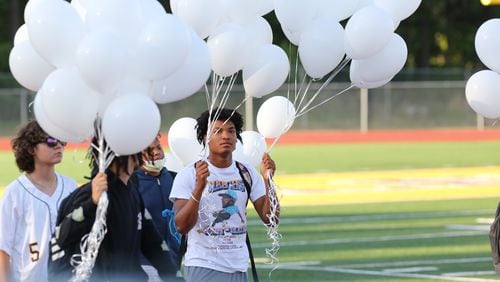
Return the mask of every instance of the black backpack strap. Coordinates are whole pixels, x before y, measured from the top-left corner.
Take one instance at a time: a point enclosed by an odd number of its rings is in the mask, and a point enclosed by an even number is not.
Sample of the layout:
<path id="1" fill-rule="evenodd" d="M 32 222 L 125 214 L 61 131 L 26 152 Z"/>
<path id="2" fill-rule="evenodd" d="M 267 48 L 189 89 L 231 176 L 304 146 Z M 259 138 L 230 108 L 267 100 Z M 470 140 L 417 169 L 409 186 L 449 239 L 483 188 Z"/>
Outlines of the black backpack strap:
<path id="1" fill-rule="evenodd" d="M 181 237 L 181 242 L 180 242 L 178 259 L 177 264 L 179 267 L 179 269 L 182 264 L 182 261 L 185 254 L 187 250 L 187 235 L 183 234 Z"/>
<path id="2" fill-rule="evenodd" d="M 241 163 L 237 161 L 235 162 L 236 166 L 243 181 L 247 191 L 247 205 L 250 198 L 251 189 L 252 185 L 252 181 L 250 173 L 248 169 Z M 253 252 L 251 247 L 251 243 L 249 238 L 248 231 L 246 234 L 246 242 L 250 260 L 252 269 L 252 275 L 254 282 L 258 282 L 259 281 L 257 272 L 254 259 Z"/>

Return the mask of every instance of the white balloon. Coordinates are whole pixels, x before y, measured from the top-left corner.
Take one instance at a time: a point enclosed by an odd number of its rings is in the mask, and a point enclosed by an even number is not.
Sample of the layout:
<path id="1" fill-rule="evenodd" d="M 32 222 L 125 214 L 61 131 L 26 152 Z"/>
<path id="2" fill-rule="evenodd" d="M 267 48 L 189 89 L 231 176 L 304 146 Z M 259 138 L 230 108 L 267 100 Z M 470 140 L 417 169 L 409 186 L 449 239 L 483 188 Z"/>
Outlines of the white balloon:
<path id="1" fill-rule="evenodd" d="M 74 65 L 75 61 L 75 51 L 79 43 L 85 32 L 85 27 L 83 22 L 79 16 L 69 3 L 64 1 L 42 1 L 43 5 L 37 5 L 33 7 L 26 21 L 30 40 L 36 51 L 49 63 L 57 67 L 68 67 Z"/>
<path id="2" fill-rule="evenodd" d="M 395 32 L 390 42 L 379 52 L 372 56 L 365 59 L 359 60 L 359 73 L 362 80 L 367 81 L 382 81 L 394 76 L 402 69 L 406 61 L 408 53 L 406 44 L 403 38 L 397 34 Z"/>
<path id="3" fill-rule="evenodd" d="M 29 0 L 26 4 L 24 11 L 24 17 L 25 23 L 30 16 L 33 9 L 36 9 L 36 6 L 41 5 L 45 5 L 44 2 L 51 1 L 60 1 L 58 0 Z"/>
<path id="4" fill-rule="evenodd" d="M 186 26 L 176 17 L 170 14 L 164 14 L 153 19 L 145 25 L 137 41 L 136 50 L 136 55 L 132 68 L 137 70 L 138 74 L 144 78 L 150 80 L 156 80 L 164 78 L 176 71 L 183 63 L 188 53 L 191 43 L 191 38 L 190 33 Z"/>
<path id="5" fill-rule="evenodd" d="M 27 28 L 26 24 L 22 24 L 17 30 L 14 37 L 14 46 L 22 42 L 29 41 L 29 37 Z"/>
<path id="6" fill-rule="evenodd" d="M 317 8 L 314 4 L 313 6 L 310 1 L 298 0 L 273 0 L 274 7 L 276 16 L 283 30 L 287 30 L 292 33 L 299 33 L 299 38 L 302 31 L 310 22 L 317 14 Z"/>
<path id="7" fill-rule="evenodd" d="M 199 159 L 203 150 L 203 146 L 199 143 L 196 136 L 197 136 L 195 127 L 197 123 L 195 119 L 187 117 L 185 117 L 177 120 L 172 124 L 168 132 L 168 143 L 169 147 L 172 152 L 182 163 L 185 166 Z"/>
<path id="8" fill-rule="evenodd" d="M 500 118 L 500 94 L 498 90 L 500 85 L 500 75 L 494 71 L 488 70 L 483 70 L 476 73 L 469 78 L 467 82 L 465 92 L 467 101 L 471 108 L 477 113 L 487 118 L 494 119 Z"/>
<path id="9" fill-rule="evenodd" d="M 255 167 L 260 166 L 264 153 L 266 152 L 267 146 L 264 136 L 259 133 L 255 131 L 243 131 L 241 134 L 242 142 L 238 141 L 236 147 L 236 149 L 233 153 L 233 158 L 237 161 L 250 164 Z"/>
<path id="10" fill-rule="evenodd" d="M 230 23 L 226 23 L 218 27 L 216 31 L 209 36 L 207 43 L 210 52 L 212 69 L 217 74 L 223 77 L 230 76 L 242 69 L 246 58 L 246 54 L 242 54 L 242 50 L 246 50 L 247 42 L 247 38 L 244 33 L 244 29 L 239 25 Z"/>
<path id="11" fill-rule="evenodd" d="M 85 22 L 86 21 L 86 17 L 87 11 L 86 9 L 80 1 L 81 0 L 71 0 L 71 5 L 75 10 L 78 14 L 82 20 L 83 21 Z"/>
<path id="12" fill-rule="evenodd" d="M 34 49 L 29 41 L 25 41 L 19 43 L 13 47 L 9 55 L 9 64 L 10 70 L 16 81 L 24 87 L 33 91 L 38 91 L 46 78 L 55 68 L 43 59 Z"/>
<path id="13" fill-rule="evenodd" d="M 115 33 L 109 30 L 97 30 L 87 34 L 80 43 L 76 52 L 76 64 L 83 78 L 90 87 L 99 92 L 104 93 L 111 92 L 115 90 L 120 80 L 123 76 L 127 64 L 127 55 L 125 42 Z"/>
<path id="14" fill-rule="evenodd" d="M 102 119 L 102 128 L 105 139 L 112 150 L 118 155 L 129 155 L 137 153 L 148 147 L 156 137 L 159 131 L 161 122 L 160 112 L 157 106 L 148 96 L 137 94 L 128 94 L 116 98 L 107 108 Z"/>
<path id="15" fill-rule="evenodd" d="M 282 27 L 284 33 L 288 40 L 293 44 L 297 46 L 299 45 L 300 41 L 300 37 L 302 33 L 298 31 L 293 31 L 288 29 L 284 27 Z"/>
<path id="16" fill-rule="evenodd" d="M 496 18 L 495 19 L 491 19 L 483 23 L 479 28 L 476 33 L 475 40 L 475 48 L 478 55 L 482 63 L 492 70 L 496 71 L 497 73 L 500 72 L 500 57 L 498 53 L 500 49 L 500 19 Z"/>
<path id="17" fill-rule="evenodd" d="M 289 130 L 293 124 L 296 112 L 294 106 L 286 97 L 280 96 L 275 96 L 266 100 L 261 106 L 258 111 L 256 120 L 258 131 L 266 138 L 275 138 L 280 136 Z"/>
<path id="18" fill-rule="evenodd" d="M 59 127 L 54 123 L 47 117 L 43 108 L 42 94 L 43 90 L 37 93 L 35 97 L 33 105 L 34 113 L 36 119 L 38 123 L 45 132 L 51 136 L 60 140 L 68 142 L 75 142 L 79 143 L 89 139 L 93 131 L 85 133 L 81 135 L 74 135 L 70 133 L 66 130 Z"/>
<path id="19" fill-rule="evenodd" d="M 118 96 L 134 93 L 143 95 L 150 96 L 151 92 L 152 85 L 152 81 L 145 79 L 134 74 L 132 70 L 127 70 L 128 72 L 124 74 L 116 89 L 112 92 L 105 93 L 107 94 L 111 94 Z"/>
<path id="20" fill-rule="evenodd" d="M 43 102 L 44 113 L 54 124 L 72 135 L 79 136 L 89 136 L 93 131 L 93 125 L 97 114 L 99 103 L 99 95 L 91 90 L 85 83 L 75 68 L 62 68 L 56 70 L 49 75 L 45 81 L 42 88 Z"/>
<path id="21" fill-rule="evenodd" d="M 358 8 L 360 0 L 348 0 L 350 1 L 342 0 L 316 0 L 319 6 L 318 13 L 318 17 L 325 17 L 333 19 L 337 21 L 341 21 L 350 17 Z"/>
<path id="22" fill-rule="evenodd" d="M 389 12 L 392 16 L 395 22 L 397 22 L 407 18 L 415 12 L 419 6 L 422 0 L 407 0 L 403 1 L 399 0 L 374 0 L 374 4 L 384 9 Z"/>
<path id="23" fill-rule="evenodd" d="M 258 15 L 261 16 L 265 15 L 274 10 L 274 4 L 272 0 L 253 0 L 257 3 L 258 9 Z"/>
<path id="24" fill-rule="evenodd" d="M 169 171 L 180 172 L 184 167 L 184 166 L 180 160 L 172 153 L 170 152 L 166 152 L 165 155 L 166 163 L 165 161 L 165 166 Z"/>
<path id="25" fill-rule="evenodd" d="M 356 87 L 369 89 L 381 87 L 391 81 L 393 77 L 386 79 L 378 81 L 366 81 L 361 78 L 359 72 L 359 61 L 357 60 L 352 60 L 350 66 L 350 79 L 351 81 Z"/>
<path id="26" fill-rule="evenodd" d="M 386 11 L 381 8 L 371 5 L 358 10 L 348 21 L 345 30 L 345 40 L 346 52 L 348 56 L 354 59 L 363 59 L 371 56 L 379 52 L 390 40 L 392 36 L 394 28 L 394 24 L 392 18 Z"/>
<path id="27" fill-rule="evenodd" d="M 290 68 L 288 57 L 284 51 L 278 46 L 270 44 L 264 44 L 259 47 L 254 55 L 253 59 L 246 64 L 243 69 L 243 85 L 247 94 L 254 97 L 261 97 L 275 91 L 286 81 Z"/>
<path id="28" fill-rule="evenodd" d="M 176 1 L 173 10 L 174 14 L 187 24 L 192 27 L 201 38 L 205 38 L 211 34 L 214 31 L 222 17 L 223 8 L 219 0 L 185 0 L 183 1 Z"/>
<path id="29" fill-rule="evenodd" d="M 142 9 L 139 1 L 135 0 L 108 0 L 104 1 L 100 0 L 93 0 L 86 4 L 87 11 L 86 18 L 86 25 L 90 31 L 109 29 L 125 40 L 128 46 L 134 46 L 136 39 L 140 32 L 143 26 Z"/>
<path id="30" fill-rule="evenodd" d="M 259 16 L 260 16 L 260 3 L 255 0 L 219 0 L 224 10 L 224 14 L 228 17 L 230 22 L 234 22 L 243 24 Z"/>
<path id="31" fill-rule="evenodd" d="M 301 36 L 298 51 L 303 66 L 307 74 L 313 78 L 320 78 L 332 71 L 341 61 L 345 54 L 344 43 L 343 45 L 344 35 L 344 30 L 338 22 L 332 19 L 322 18 L 318 18 L 305 28 Z"/>
<path id="32" fill-rule="evenodd" d="M 182 66 L 175 72 L 163 80 L 155 81 L 153 85 L 152 96 L 155 102 L 162 104 L 177 101 L 186 98 L 195 93 L 205 84 L 211 73 L 210 56 L 208 48 L 204 40 L 203 40 L 193 31 L 191 35 L 192 44 L 187 57 Z"/>

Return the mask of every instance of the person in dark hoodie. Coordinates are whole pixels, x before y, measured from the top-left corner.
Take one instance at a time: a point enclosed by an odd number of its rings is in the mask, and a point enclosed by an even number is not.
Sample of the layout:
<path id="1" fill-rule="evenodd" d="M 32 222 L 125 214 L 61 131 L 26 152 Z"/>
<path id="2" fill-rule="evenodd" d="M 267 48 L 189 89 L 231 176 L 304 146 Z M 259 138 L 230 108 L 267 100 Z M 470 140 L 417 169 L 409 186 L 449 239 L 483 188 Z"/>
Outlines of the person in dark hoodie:
<path id="1" fill-rule="evenodd" d="M 90 149 L 96 154 L 90 154 L 92 173 L 92 181 L 77 189 L 64 200 L 59 211 L 56 230 L 51 241 L 51 258 L 49 262 L 49 281 L 68 281 L 72 275 L 71 259 L 76 254 L 80 254 L 80 245 L 82 237 L 89 233 L 95 220 L 97 204 L 103 191 L 107 191 L 109 202 L 106 217 L 107 232 L 100 246 L 91 275 L 90 281 L 147 281 L 148 277 L 141 267 L 140 259 L 142 253 L 153 265 L 158 271 L 162 279 L 166 280 L 175 277 L 176 269 L 165 243 L 156 229 L 137 189 L 137 180 L 133 173 L 136 168 L 142 165 L 141 154 L 115 157 L 104 173 L 98 173 L 98 164 L 96 159 L 97 153 L 95 149 Z"/>
<path id="2" fill-rule="evenodd" d="M 142 152 L 143 165 L 134 172 L 138 180 L 138 189 L 144 201 L 145 207 L 151 215 L 156 228 L 166 242 L 169 248 L 171 258 L 176 264 L 177 270 L 180 270 L 180 262 L 179 251 L 181 235 L 176 231 L 173 214 L 173 204 L 169 199 L 175 172 L 169 171 L 165 166 L 165 156 L 163 148 L 160 141 L 161 135 L 159 133 L 155 140 Z M 156 271 L 144 256 L 141 260 L 142 266 L 150 278 L 150 280 L 157 280 L 157 275 Z M 178 276 L 182 275 L 180 271 L 177 272 Z"/>

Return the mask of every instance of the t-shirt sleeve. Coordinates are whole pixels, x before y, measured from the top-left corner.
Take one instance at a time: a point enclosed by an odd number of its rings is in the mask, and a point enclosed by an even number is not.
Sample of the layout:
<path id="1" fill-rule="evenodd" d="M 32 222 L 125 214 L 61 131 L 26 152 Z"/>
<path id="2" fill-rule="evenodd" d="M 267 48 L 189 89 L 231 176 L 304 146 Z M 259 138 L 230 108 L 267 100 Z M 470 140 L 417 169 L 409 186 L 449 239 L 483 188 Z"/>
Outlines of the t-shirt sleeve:
<path id="1" fill-rule="evenodd" d="M 13 197 L 13 193 L 8 188 L 0 202 L 0 250 L 4 251 L 10 256 L 13 248 L 16 222 L 19 217 L 19 211 L 17 205 L 17 203 Z"/>
<path id="2" fill-rule="evenodd" d="M 264 182 L 262 177 L 253 166 L 247 166 L 248 171 L 249 170 L 252 180 L 252 187 L 250 195 L 251 201 L 254 202 L 266 194 L 266 190 Z"/>
<path id="3" fill-rule="evenodd" d="M 171 192 L 169 196 L 170 201 L 175 202 L 176 199 L 189 199 L 194 189 L 195 181 L 195 172 L 194 165 L 186 167 L 178 173 L 174 180 Z"/>

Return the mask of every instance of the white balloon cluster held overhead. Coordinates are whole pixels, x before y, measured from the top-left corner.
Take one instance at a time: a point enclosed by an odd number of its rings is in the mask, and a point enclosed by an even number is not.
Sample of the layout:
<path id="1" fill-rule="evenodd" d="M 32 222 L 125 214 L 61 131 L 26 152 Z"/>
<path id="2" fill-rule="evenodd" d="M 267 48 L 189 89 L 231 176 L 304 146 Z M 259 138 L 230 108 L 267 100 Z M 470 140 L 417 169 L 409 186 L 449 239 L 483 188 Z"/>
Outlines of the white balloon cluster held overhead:
<path id="1" fill-rule="evenodd" d="M 46 132 L 65 141 L 82 142 L 93 134 L 93 121 L 98 116 L 102 117 L 103 133 L 113 151 L 121 156 L 141 151 L 153 140 L 160 128 L 160 114 L 156 103 L 166 103 L 182 99 L 197 92 L 205 83 L 210 73 L 210 57 L 207 45 L 194 31 L 175 16 L 167 13 L 157 0 L 74 0 L 69 3 L 62 0 L 30 0 L 25 9 L 25 24 L 19 28 L 9 59 L 10 68 L 13 75 L 22 86 L 37 92 L 34 112 L 38 121 Z"/>
<path id="2" fill-rule="evenodd" d="M 480 71 L 472 75 L 467 82 L 465 92 L 467 101 L 470 106 L 477 114 L 490 119 L 496 119 L 500 118 L 500 94 L 498 90 L 500 86 L 500 56 L 497 55 L 500 48 L 500 18 L 494 18 L 483 23 L 476 32 L 475 41 L 475 49 L 478 56 L 482 63 L 489 69 Z"/>
<path id="3" fill-rule="evenodd" d="M 178 16 L 184 22 L 193 28 L 199 37 L 206 38 L 210 56 L 210 62 L 214 75 L 221 77 L 230 77 L 241 71 L 243 78 L 243 84 L 246 94 L 253 97 L 261 97 L 277 90 L 286 80 L 290 67 L 287 54 L 278 46 L 272 44 L 273 36 L 271 26 L 262 16 L 273 10 L 273 2 L 269 0 L 171 0 L 170 4 L 174 15 Z"/>
<path id="4" fill-rule="evenodd" d="M 325 103 L 355 86 L 361 88 L 374 88 L 382 86 L 390 81 L 403 67 L 406 61 L 408 52 L 406 42 L 395 31 L 400 22 L 414 13 L 420 4 L 422 0 L 352 0 L 348 1 L 338 0 L 273 0 L 274 10 L 283 31 L 292 44 L 297 45 L 300 62 L 309 80 L 309 84 L 305 86 L 301 84 L 293 97 L 273 97 L 263 103 L 257 116 L 257 126 L 261 134 L 267 138 L 273 138 L 277 139 L 291 127 L 294 119 Z M 351 86 L 319 103 L 313 104 L 318 95 L 340 70 L 349 64 L 350 60 L 350 72 Z M 322 85 L 313 95 L 307 96 L 311 82 L 321 80 L 328 77 Z M 345 28 L 339 22 L 345 20 L 347 21 Z"/>

